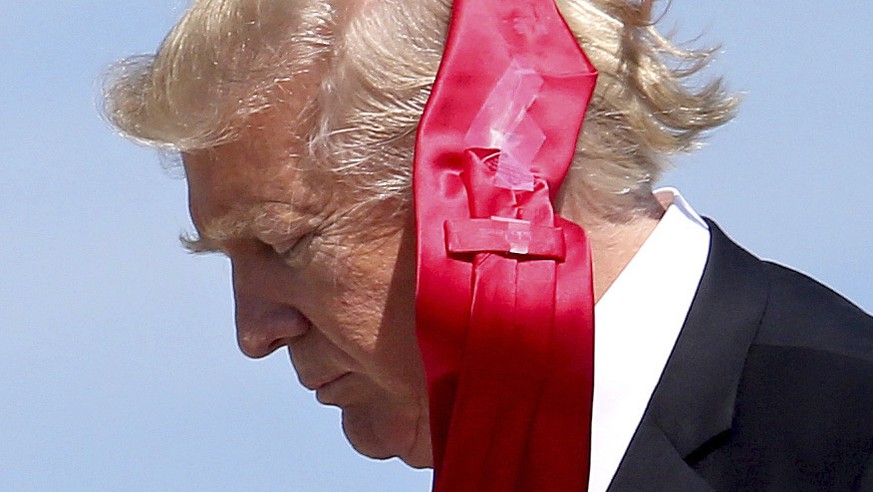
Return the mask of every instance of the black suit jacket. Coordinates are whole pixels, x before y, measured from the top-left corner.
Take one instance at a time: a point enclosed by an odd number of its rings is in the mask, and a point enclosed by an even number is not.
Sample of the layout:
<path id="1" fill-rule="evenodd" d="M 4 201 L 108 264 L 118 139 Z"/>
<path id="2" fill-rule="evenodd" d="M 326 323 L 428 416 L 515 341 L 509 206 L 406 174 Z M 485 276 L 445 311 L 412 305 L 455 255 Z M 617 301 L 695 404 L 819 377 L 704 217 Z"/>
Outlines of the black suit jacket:
<path id="1" fill-rule="evenodd" d="M 715 224 L 710 222 L 711 238 L 709 257 L 698 290 L 677 342 L 635 434 L 608 491 L 830 491 L 873 490 L 873 319 L 839 295 L 800 273 L 757 259 L 729 240 Z"/>

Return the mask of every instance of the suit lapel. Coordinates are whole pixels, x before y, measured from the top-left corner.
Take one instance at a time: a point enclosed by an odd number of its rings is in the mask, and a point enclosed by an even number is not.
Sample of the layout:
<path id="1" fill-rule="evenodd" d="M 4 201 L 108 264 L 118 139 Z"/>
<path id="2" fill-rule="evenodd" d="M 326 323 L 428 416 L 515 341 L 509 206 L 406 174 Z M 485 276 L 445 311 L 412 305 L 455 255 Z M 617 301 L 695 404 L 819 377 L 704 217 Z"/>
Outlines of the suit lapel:
<path id="1" fill-rule="evenodd" d="M 747 354 L 765 309 L 768 291 L 768 281 L 760 265 L 760 261 L 728 239 L 715 223 L 708 221 L 711 233 L 709 255 L 700 284 L 677 342 L 635 434 L 609 489 L 614 492 L 620 491 L 679 490 L 685 491 L 712 490 L 690 467 L 719 445 L 731 427 L 738 385 Z"/>
<path id="2" fill-rule="evenodd" d="M 608 490 L 612 492 L 620 491 L 635 492 L 659 491 L 668 492 L 700 492 L 713 490 L 683 459 L 676 449 L 668 436 L 650 419 L 644 418 L 638 427 L 630 446 Z"/>

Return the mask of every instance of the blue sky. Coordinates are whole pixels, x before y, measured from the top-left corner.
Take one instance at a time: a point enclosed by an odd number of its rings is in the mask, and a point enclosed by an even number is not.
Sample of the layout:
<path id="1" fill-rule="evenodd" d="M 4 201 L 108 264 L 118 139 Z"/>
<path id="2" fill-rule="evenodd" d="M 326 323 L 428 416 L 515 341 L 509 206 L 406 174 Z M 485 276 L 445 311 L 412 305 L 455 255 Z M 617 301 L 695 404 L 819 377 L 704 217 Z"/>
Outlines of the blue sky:
<path id="1" fill-rule="evenodd" d="M 176 0 L 127 1 L 87 0 L 76 2 L 0 0 L 0 226 L 0 258 L 0 490 L 186 490 L 401 491 L 428 490 L 429 473 L 410 471 L 397 461 L 378 463 L 357 456 L 343 440 L 336 410 L 319 407 L 312 394 L 299 387 L 284 353 L 258 361 L 246 360 L 235 348 L 227 263 L 219 257 L 192 258 L 182 251 L 175 237 L 189 226 L 185 204 L 185 184 L 162 171 L 153 152 L 133 146 L 114 135 L 96 115 L 96 81 L 102 69 L 121 56 L 153 50 L 185 4 Z M 752 251 L 812 274 L 870 311 L 873 307 L 873 195 L 869 191 L 873 178 L 873 102 L 869 94 L 873 53 L 869 42 L 873 5 L 869 0 L 830 2 L 675 0 L 664 24 L 686 40 L 702 33 L 704 42 L 724 44 L 714 69 L 727 75 L 731 87 L 747 94 L 738 119 L 712 136 L 704 150 L 681 160 L 663 183 L 678 186 L 699 212 L 715 219 L 730 235 Z"/>

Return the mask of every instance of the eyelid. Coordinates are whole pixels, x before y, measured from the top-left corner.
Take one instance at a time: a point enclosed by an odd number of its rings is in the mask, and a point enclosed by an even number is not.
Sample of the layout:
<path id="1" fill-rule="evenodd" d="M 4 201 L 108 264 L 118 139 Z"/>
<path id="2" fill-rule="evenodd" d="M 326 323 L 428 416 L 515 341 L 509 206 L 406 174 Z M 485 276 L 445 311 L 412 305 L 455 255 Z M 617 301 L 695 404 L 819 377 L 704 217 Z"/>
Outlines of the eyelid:
<path id="1" fill-rule="evenodd" d="M 311 220 L 304 221 L 300 220 L 292 222 L 282 223 L 274 218 L 261 224 L 255 223 L 253 228 L 254 236 L 260 241 L 266 244 L 280 255 L 297 248 L 300 243 L 306 240 L 306 238 L 316 233 L 321 225 Z"/>
<path id="2" fill-rule="evenodd" d="M 315 231 L 299 235 L 290 240 L 270 245 L 276 253 L 283 256 L 292 252 L 298 249 L 312 237 Z"/>
<path id="3" fill-rule="evenodd" d="M 300 267 L 306 262 L 308 253 L 310 252 L 309 248 L 316 231 L 311 231 L 295 238 L 280 245 L 271 245 L 273 251 L 290 267 Z"/>

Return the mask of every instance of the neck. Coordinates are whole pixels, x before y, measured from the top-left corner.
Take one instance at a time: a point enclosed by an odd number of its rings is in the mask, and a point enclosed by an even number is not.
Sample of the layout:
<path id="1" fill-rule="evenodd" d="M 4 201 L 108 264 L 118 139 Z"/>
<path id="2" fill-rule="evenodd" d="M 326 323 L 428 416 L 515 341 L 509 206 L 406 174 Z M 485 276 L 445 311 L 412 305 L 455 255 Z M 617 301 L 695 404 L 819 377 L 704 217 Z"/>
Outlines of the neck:
<path id="1" fill-rule="evenodd" d="M 582 207 L 575 207 L 564 211 L 564 216 L 585 228 L 592 254 L 595 303 L 599 300 L 617 278 L 644 243 L 658 223 L 665 210 L 653 195 L 635 214 L 620 220 L 603 218 L 589 212 Z"/>

